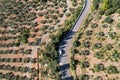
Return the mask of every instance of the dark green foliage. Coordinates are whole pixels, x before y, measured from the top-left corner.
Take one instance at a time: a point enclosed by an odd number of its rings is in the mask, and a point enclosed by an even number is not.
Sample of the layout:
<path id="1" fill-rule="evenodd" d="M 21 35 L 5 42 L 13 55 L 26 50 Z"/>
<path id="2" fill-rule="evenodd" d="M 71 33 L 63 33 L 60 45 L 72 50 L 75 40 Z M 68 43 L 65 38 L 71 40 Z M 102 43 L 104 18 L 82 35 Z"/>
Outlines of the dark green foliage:
<path id="1" fill-rule="evenodd" d="M 98 25 L 97 23 L 92 23 L 91 26 L 91 28 L 95 28 L 99 26 Z"/>
<path id="2" fill-rule="evenodd" d="M 88 50 L 84 50 L 83 52 L 82 50 L 82 55 L 90 55 L 90 51 Z"/>
<path id="3" fill-rule="evenodd" d="M 110 24 L 114 21 L 111 17 L 108 17 L 103 21 Z"/>
<path id="4" fill-rule="evenodd" d="M 88 68 L 90 65 L 88 61 L 83 61 L 85 62 L 81 62 L 81 68 Z"/>
<path id="5" fill-rule="evenodd" d="M 116 9 L 118 10 L 116 12 L 120 14 L 120 9 Z"/>
<path id="6" fill-rule="evenodd" d="M 77 49 L 74 49 L 70 52 L 73 54 L 75 54 L 79 52 Z"/>
<path id="7" fill-rule="evenodd" d="M 21 36 L 20 39 L 23 43 L 27 43 L 29 41 L 27 40 L 29 37 L 29 29 L 23 29 L 19 32 L 21 32 Z"/>
<path id="8" fill-rule="evenodd" d="M 114 52 L 109 56 L 111 57 L 109 57 L 111 61 L 113 61 L 118 62 L 120 59 L 120 53 L 118 51 L 114 50 Z"/>
<path id="9" fill-rule="evenodd" d="M 114 0 L 109 0 L 109 6 L 115 8 L 116 9 L 120 8 L 120 4 L 119 6 L 120 0 L 112 1 Z"/>
<path id="10" fill-rule="evenodd" d="M 109 32 L 109 36 L 111 39 L 115 39 L 117 34 L 116 32 L 111 32 L 110 34 Z"/>
<path id="11" fill-rule="evenodd" d="M 107 73 L 110 74 L 119 74 L 119 69 L 118 71 L 117 67 L 113 66 L 109 66 L 107 69 Z"/>
<path id="12" fill-rule="evenodd" d="M 103 15 L 104 13 L 104 11 L 100 9 L 98 13 L 100 14 L 98 15 Z"/>
<path id="13" fill-rule="evenodd" d="M 89 36 L 93 34 L 93 30 L 88 30 L 87 32 L 86 30 L 86 35 Z"/>
<path id="14" fill-rule="evenodd" d="M 76 40 L 73 42 L 73 45 L 74 47 L 78 47 L 80 44 L 80 42 Z"/>
<path id="15" fill-rule="evenodd" d="M 99 6 L 100 0 L 94 0 L 93 3 L 93 10 L 95 10 L 99 8 Z"/>
<path id="16" fill-rule="evenodd" d="M 42 20 L 41 23 L 44 24 L 48 22 L 46 20 Z"/>
<path id="17" fill-rule="evenodd" d="M 89 48 L 91 44 L 90 41 L 84 41 L 82 45 L 84 46 L 82 47 Z"/>
<path id="18" fill-rule="evenodd" d="M 90 76 L 88 75 L 81 75 L 80 78 L 80 80 L 89 80 L 90 78 Z"/>
<path id="19" fill-rule="evenodd" d="M 109 9 L 105 11 L 105 15 L 108 16 L 114 13 L 116 11 L 112 8 Z"/>
<path id="20" fill-rule="evenodd" d="M 94 65 L 94 70 L 98 72 L 102 71 L 106 70 L 105 69 L 104 65 L 100 63 L 101 64 L 98 64 Z"/>
<path id="21" fill-rule="evenodd" d="M 103 24 L 102 27 L 104 28 L 108 28 L 108 25 L 107 24 Z"/>
<path id="22" fill-rule="evenodd" d="M 71 69 L 74 70 L 75 70 L 75 62 L 74 57 L 72 57 L 70 58 L 71 62 Z"/>
<path id="23" fill-rule="evenodd" d="M 104 32 L 100 32 L 99 31 L 98 36 L 102 36 L 101 37 L 105 35 Z"/>
<path id="24" fill-rule="evenodd" d="M 92 46 L 96 49 L 98 49 L 102 47 L 102 44 L 100 43 L 96 43 Z"/>
<path id="25" fill-rule="evenodd" d="M 106 50 L 111 50 L 113 48 L 112 44 L 107 44 L 105 47 Z"/>

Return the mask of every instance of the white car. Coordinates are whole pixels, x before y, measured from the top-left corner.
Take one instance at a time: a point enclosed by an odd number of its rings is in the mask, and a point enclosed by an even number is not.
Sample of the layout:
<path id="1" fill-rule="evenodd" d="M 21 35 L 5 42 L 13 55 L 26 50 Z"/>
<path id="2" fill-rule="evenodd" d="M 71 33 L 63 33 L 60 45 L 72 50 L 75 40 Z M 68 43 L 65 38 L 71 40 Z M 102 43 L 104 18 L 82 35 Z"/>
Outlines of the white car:
<path id="1" fill-rule="evenodd" d="M 59 50 L 59 55 L 62 55 L 62 50 Z"/>
<path id="2" fill-rule="evenodd" d="M 62 62 L 60 62 L 59 64 L 61 67 L 62 63 Z"/>

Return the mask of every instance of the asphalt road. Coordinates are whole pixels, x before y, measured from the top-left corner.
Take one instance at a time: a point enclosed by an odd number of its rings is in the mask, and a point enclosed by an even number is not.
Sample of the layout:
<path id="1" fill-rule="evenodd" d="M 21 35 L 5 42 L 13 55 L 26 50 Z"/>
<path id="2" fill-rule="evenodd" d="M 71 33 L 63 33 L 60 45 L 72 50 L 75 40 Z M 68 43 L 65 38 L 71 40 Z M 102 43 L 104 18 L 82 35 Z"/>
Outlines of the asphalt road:
<path id="1" fill-rule="evenodd" d="M 68 53 L 69 55 L 69 47 L 71 47 L 72 42 L 71 44 L 72 39 L 75 34 L 79 29 L 82 24 L 82 23 L 85 19 L 85 18 L 87 15 L 90 9 L 90 5 L 91 1 L 89 0 L 85 0 L 86 3 L 85 4 L 82 12 L 75 23 L 75 24 L 71 29 L 67 35 L 66 38 L 64 38 L 62 42 L 61 42 L 59 47 L 59 51 L 62 50 L 62 54 L 60 55 L 59 56 L 60 71 L 62 73 L 61 80 L 73 80 L 70 74 L 69 69 L 70 65 L 69 64 Z"/>

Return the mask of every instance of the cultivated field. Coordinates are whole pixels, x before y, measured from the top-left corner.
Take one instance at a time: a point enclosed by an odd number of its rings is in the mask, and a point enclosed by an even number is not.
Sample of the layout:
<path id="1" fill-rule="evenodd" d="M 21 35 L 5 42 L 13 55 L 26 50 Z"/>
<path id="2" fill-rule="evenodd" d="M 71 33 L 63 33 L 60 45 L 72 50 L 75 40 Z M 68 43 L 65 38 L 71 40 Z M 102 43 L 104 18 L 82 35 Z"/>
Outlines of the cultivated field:
<path id="1" fill-rule="evenodd" d="M 74 72 L 73 73 L 75 79 L 80 80 L 120 80 L 120 42 L 119 43 L 120 39 L 120 5 L 118 4 L 120 1 L 118 0 L 115 1 L 117 2 L 105 0 L 102 1 L 98 0 L 93 0 L 93 4 L 92 11 L 89 16 L 84 25 L 82 26 L 80 30 L 76 36 L 76 38 L 73 43 L 73 47 L 71 51 L 71 68 Z"/>
<path id="2" fill-rule="evenodd" d="M 39 0 L 0 0 L 0 79 L 10 80 L 46 80 L 45 78 L 49 77 L 51 78 L 58 78 L 54 75 L 57 73 L 51 74 L 54 76 L 50 77 L 50 74 L 48 74 L 50 71 L 51 68 L 54 71 L 55 64 L 54 66 L 49 65 L 54 63 L 49 63 L 51 62 L 50 60 L 48 65 L 47 63 L 46 65 L 46 60 L 43 60 L 43 56 L 40 48 L 43 48 L 44 51 L 44 47 L 40 47 L 40 43 L 42 45 L 46 45 L 47 41 L 49 40 L 49 36 L 45 39 L 45 43 L 41 43 L 41 39 L 47 34 L 51 34 L 54 30 L 55 29 L 55 25 L 59 23 L 64 15 L 66 16 L 66 17 L 62 19 L 66 19 L 68 17 L 72 16 L 72 14 L 81 2 L 81 0 L 73 1 L 75 0 L 69 0 L 69 4 L 71 4 L 68 6 L 66 0 Z M 68 7 L 68 13 L 65 14 L 67 10 Z M 44 78 L 42 79 L 42 77 L 46 77 Z"/>

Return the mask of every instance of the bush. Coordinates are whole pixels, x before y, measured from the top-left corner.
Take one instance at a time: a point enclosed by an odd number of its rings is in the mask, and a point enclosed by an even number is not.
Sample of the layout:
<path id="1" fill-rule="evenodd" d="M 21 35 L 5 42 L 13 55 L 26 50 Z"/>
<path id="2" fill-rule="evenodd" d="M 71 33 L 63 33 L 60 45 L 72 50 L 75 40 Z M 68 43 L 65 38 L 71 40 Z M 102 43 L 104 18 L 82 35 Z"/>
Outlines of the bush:
<path id="1" fill-rule="evenodd" d="M 93 34 L 93 31 L 91 30 L 87 30 L 86 33 L 87 36 L 89 36 Z"/>
<path id="2" fill-rule="evenodd" d="M 27 43 L 29 41 L 27 40 L 29 37 L 29 29 L 23 29 L 19 32 L 21 32 L 20 40 L 24 43 Z"/>
<path id="3" fill-rule="evenodd" d="M 107 24 L 103 24 L 102 26 L 103 28 L 107 28 L 109 26 Z"/>
<path id="4" fill-rule="evenodd" d="M 85 62 L 81 62 L 81 68 L 88 68 L 90 65 L 88 61 L 83 61 Z"/>
<path id="5" fill-rule="evenodd" d="M 99 6 L 100 0 L 94 0 L 93 3 L 93 10 L 95 10 L 99 8 Z"/>
<path id="6" fill-rule="evenodd" d="M 83 52 L 82 50 L 82 55 L 89 55 L 90 53 L 90 51 L 88 50 L 84 50 Z"/>
<path id="7" fill-rule="evenodd" d="M 70 52 L 73 54 L 75 54 L 79 52 L 77 49 L 74 49 Z"/>
<path id="8" fill-rule="evenodd" d="M 47 23 L 47 21 L 45 20 L 41 20 L 42 25 L 43 24 Z"/>
<path id="9" fill-rule="evenodd" d="M 66 16 L 69 17 L 70 15 L 70 13 L 66 13 Z"/>
<path id="10" fill-rule="evenodd" d="M 119 70 L 114 66 L 109 66 L 107 69 L 107 73 L 110 74 L 118 74 L 119 72 Z"/>
<path id="11" fill-rule="evenodd" d="M 108 17 L 103 21 L 110 24 L 114 21 L 111 17 Z"/>
<path id="12" fill-rule="evenodd" d="M 95 64 L 94 66 L 94 70 L 98 72 L 102 71 L 106 70 L 105 69 L 104 65 L 100 63 L 101 64 Z"/>
<path id="13" fill-rule="evenodd" d="M 105 15 L 108 16 L 114 13 L 116 11 L 112 8 L 110 9 L 109 9 L 105 11 Z"/>
<path id="14" fill-rule="evenodd" d="M 94 54 L 94 58 L 95 57 L 98 59 L 103 59 L 104 57 L 103 53 L 99 52 L 98 52 Z"/>
<path id="15" fill-rule="evenodd" d="M 95 28 L 99 26 L 98 25 L 97 23 L 92 23 L 91 26 L 91 28 Z"/>
<path id="16" fill-rule="evenodd" d="M 83 47 L 88 48 L 90 47 L 91 43 L 88 41 L 84 41 L 83 43 Z"/>
<path id="17" fill-rule="evenodd" d="M 105 47 L 106 50 L 111 50 L 113 48 L 112 44 L 107 44 Z"/>
<path id="18" fill-rule="evenodd" d="M 98 15 L 103 15 L 104 13 L 104 11 L 100 9 L 98 13 L 100 14 Z"/>
<path id="19" fill-rule="evenodd" d="M 102 36 L 101 37 L 105 35 L 104 32 L 100 32 L 99 31 L 98 36 Z"/>
<path id="20" fill-rule="evenodd" d="M 102 47 L 102 44 L 100 43 L 95 43 L 93 47 L 96 49 L 98 49 Z"/>
<path id="21" fill-rule="evenodd" d="M 73 43 L 73 47 L 78 47 L 80 44 L 81 43 L 77 40 L 76 39 Z"/>
<path id="22" fill-rule="evenodd" d="M 90 78 L 90 76 L 88 75 L 81 75 L 80 78 L 80 80 L 89 80 Z"/>
<path id="23" fill-rule="evenodd" d="M 120 59 L 120 53 L 117 51 L 115 49 L 113 53 L 112 51 L 112 55 L 111 53 L 110 58 L 113 60 L 111 61 L 115 61 L 118 62 Z"/>
<path id="24" fill-rule="evenodd" d="M 110 31 L 109 36 L 111 39 L 115 39 L 117 34 L 116 32 L 111 32 Z"/>
<path id="25" fill-rule="evenodd" d="M 118 10 L 116 12 L 120 14 L 120 9 L 116 9 Z"/>

